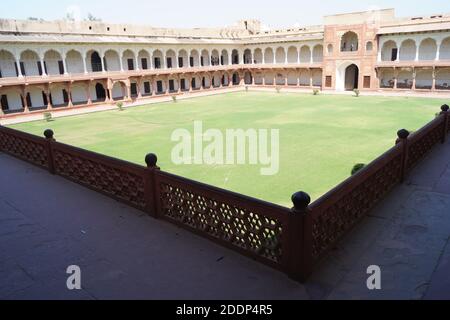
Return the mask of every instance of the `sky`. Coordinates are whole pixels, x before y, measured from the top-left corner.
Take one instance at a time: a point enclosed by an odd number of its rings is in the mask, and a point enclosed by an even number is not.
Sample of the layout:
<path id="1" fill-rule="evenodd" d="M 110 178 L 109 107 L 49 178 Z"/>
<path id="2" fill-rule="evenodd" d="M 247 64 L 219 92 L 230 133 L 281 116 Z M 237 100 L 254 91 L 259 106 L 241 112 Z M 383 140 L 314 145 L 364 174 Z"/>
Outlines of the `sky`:
<path id="1" fill-rule="evenodd" d="M 30 17 L 41 18 L 47 20 L 55 20 L 63 18 L 67 12 L 73 12 L 74 16 L 83 19 L 90 13 L 108 23 L 119 23 L 142 24 L 158 27 L 189 28 L 198 27 L 217 27 L 230 26 L 242 19 L 259 19 L 265 27 L 272 28 L 294 27 L 321 24 L 324 15 L 382 8 L 395 8 L 398 17 L 428 15 L 439 13 L 450 13 L 450 0 L 368 0 L 321 0 L 317 1 L 291 0 L 192 0 L 188 1 L 184 0 L 78 0 L 13 0 L 1 6 L 0 18 L 23 19 Z M 8 0 L 0 0 L 1 3 Z"/>

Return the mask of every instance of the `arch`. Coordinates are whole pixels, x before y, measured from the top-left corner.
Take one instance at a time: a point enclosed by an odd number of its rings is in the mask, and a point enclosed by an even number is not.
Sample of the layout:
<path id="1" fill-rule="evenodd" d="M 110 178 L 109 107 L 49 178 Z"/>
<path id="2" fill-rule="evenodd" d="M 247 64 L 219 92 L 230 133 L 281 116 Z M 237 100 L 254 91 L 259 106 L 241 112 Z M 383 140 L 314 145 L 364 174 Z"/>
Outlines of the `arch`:
<path id="1" fill-rule="evenodd" d="M 368 41 L 366 44 L 366 52 L 372 52 L 373 50 L 373 43 L 372 41 Z"/>
<path id="2" fill-rule="evenodd" d="M 64 74 L 65 70 L 63 65 L 62 56 L 59 52 L 53 49 L 46 51 L 44 55 L 44 68 L 46 72 L 46 74 L 51 75 L 57 75 Z"/>
<path id="3" fill-rule="evenodd" d="M 42 67 L 41 65 L 39 56 L 35 51 L 27 49 L 20 54 L 20 61 L 22 65 L 22 74 L 25 76 L 38 76 L 42 74 Z"/>
<path id="4" fill-rule="evenodd" d="M 97 82 L 93 88 L 94 88 L 94 92 L 91 92 L 91 96 L 93 100 L 93 102 L 97 102 L 106 101 L 107 95 L 107 93 L 103 84 L 99 82 Z"/>
<path id="5" fill-rule="evenodd" d="M 189 62 L 188 53 L 185 49 L 181 49 L 178 53 L 178 67 L 183 68 L 185 68 L 189 66 Z"/>
<path id="6" fill-rule="evenodd" d="M 309 46 L 305 45 L 301 47 L 300 52 L 300 63 L 311 63 L 312 59 L 312 52 Z"/>
<path id="7" fill-rule="evenodd" d="M 380 88 L 394 88 L 395 80 L 395 74 L 393 69 L 381 69 L 379 73 L 380 84 Z"/>
<path id="8" fill-rule="evenodd" d="M 341 38 L 341 52 L 349 52 L 358 51 L 359 49 L 359 41 L 357 33 L 356 33 L 352 31 L 347 31 Z"/>
<path id="9" fill-rule="evenodd" d="M 280 64 L 285 63 L 286 61 L 286 53 L 284 48 L 282 47 L 278 47 L 276 51 L 275 58 L 275 63 Z"/>
<path id="10" fill-rule="evenodd" d="M 6 114 L 20 112 L 22 112 L 24 108 L 23 101 L 22 93 L 19 89 L 11 88 L 4 88 L 6 89 L 2 90 L 1 95 L 5 95 L 6 97 L 5 106 L 3 103 L 3 99 L 2 101 L 1 110 Z"/>
<path id="11" fill-rule="evenodd" d="M 211 53 L 211 64 L 212 66 L 216 66 L 220 65 L 220 58 L 219 51 L 217 49 L 213 49 Z"/>
<path id="12" fill-rule="evenodd" d="M 126 70 L 131 71 L 136 69 L 136 58 L 135 54 L 132 50 L 128 49 L 124 51 L 122 55 L 122 65 L 124 70 Z"/>
<path id="13" fill-rule="evenodd" d="M 262 64 L 263 62 L 263 53 L 262 49 L 258 48 L 256 48 L 254 52 L 254 59 L 256 64 Z"/>
<path id="14" fill-rule="evenodd" d="M 238 64 L 240 63 L 239 52 L 237 49 L 233 49 L 235 50 L 232 50 L 232 64 Z"/>
<path id="15" fill-rule="evenodd" d="M 176 60 L 176 54 L 174 50 L 170 49 L 166 52 L 166 57 L 165 61 L 166 65 L 166 68 L 175 68 L 178 66 L 178 62 Z"/>
<path id="16" fill-rule="evenodd" d="M 397 78 L 397 88 L 404 89 L 412 89 L 413 85 L 413 78 L 414 78 L 412 69 L 403 69 L 399 71 Z"/>
<path id="17" fill-rule="evenodd" d="M 122 81 L 118 81 L 114 83 L 111 90 L 112 94 L 112 98 L 115 102 L 116 101 L 124 100 L 127 94 L 127 90 L 125 85 Z"/>
<path id="18" fill-rule="evenodd" d="M 308 86 L 308 88 L 311 84 L 311 75 L 309 71 L 304 69 L 303 68 L 300 72 L 299 76 L 299 80 L 300 86 Z"/>
<path id="19" fill-rule="evenodd" d="M 104 62 L 105 70 L 108 71 L 121 71 L 121 60 L 120 56 L 118 52 L 112 49 L 110 49 L 105 52 L 104 57 Z"/>
<path id="20" fill-rule="evenodd" d="M 245 48 L 243 57 L 244 61 L 244 64 L 252 64 L 253 57 L 252 56 L 252 51 L 250 49 L 246 49 Z"/>
<path id="21" fill-rule="evenodd" d="M 83 105 L 88 103 L 88 98 L 86 90 L 86 85 L 79 83 L 74 83 L 71 89 L 71 96 L 73 105 Z"/>
<path id="22" fill-rule="evenodd" d="M 450 60 L 450 36 L 442 41 L 440 48 L 440 60 Z"/>
<path id="23" fill-rule="evenodd" d="M 228 51 L 225 49 L 224 48 L 221 52 L 221 65 L 228 65 L 230 64 Z"/>
<path id="24" fill-rule="evenodd" d="M 246 71 L 244 74 L 244 83 L 247 85 L 252 85 L 253 83 L 253 76 L 251 72 L 250 71 Z"/>
<path id="25" fill-rule="evenodd" d="M 313 70 L 312 71 L 312 82 L 313 86 L 318 87 L 322 87 L 322 69 L 315 69 Z"/>
<path id="26" fill-rule="evenodd" d="M 240 78 L 239 73 L 236 72 L 232 74 L 232 84 L 235 85 L 239 85 L 240 83 Z"/>
<path id="27" fill-rule="evenodd" d="M 419 49 L 419 60 L 426 61 L 434 60 L 436 59 L 437 49 L 437 44 L 435 40 L 431 38 L 428 38 L 423 40 L 420 44 Z"/>
<path id="28" fill-rule="evenodd" d="M 164 59 L 163 52 L 160 50 L 155 50 L 152 55 L 152 64 L 154 69 L 159 69 L 163 68 L 164 64 Z"/>
<path id="29" fill-rule="evenodd" d="M 298 62 L 298 52 L 297 47 L 292 46 L 288 48 L 288 53 L 287 51 L 288 59 L 288 63 L 293 64 L 297 64 Z"/>
<path id="30" fill-rule="evenodd" d="M 138 56 L 139 68 L 142 70 L 147 70 L 151 68 L 151 59 L 150 54 L 147 50 L 143 49 L 138 52 Z"/>
<path id="31" fill-rule="evenodd" d="M 398 47 L 396 42 L 392 40 L 389 40 L 383 44 L 381 52 L 381 61 L 396 61 L 397 59 L 398 51 Z"/>
<path id="32" fill-rule="evenodd" d="M 323 46 L 321 45 L 316 45 L 313 50 L 313 63 L 319 63 L 323 61 Z"/>
<path id="33" fill-rule="evenodd" d="M 67 72 L 73 74 L 80 74 L 85 72 L 84 68 L 83 57 L 82 55 L 79 51 L 72 49 L 66 53 L 66 62 Z"/>
<path id="34" fill-rule="evenodd" d="M 332 55 L 333 53 L 333 46 L 332 44 L 328 44 L 327 49 L 328 55 Z"/>
<path id="35" fill-rule="evenodd" d="M 204 66 L 210 66 L 210 55 L 208 50 L 204 49 L 203 49 L 201 53 L 201 65 Z"/>
<path id="36" fill-rule="evenodd" d="M 450 68 L 441 68 L 443 69 L 438 69 L 438 70 L 435 77 L 436 79 L 436 89 L 443 90 L 450 90 Z"/>
<path id="37" fill-rule="evenodd" d="M 431 89 L 433 84 L 433 70 L 431 69 L 420 69 L 416 71 L 416 89 Z"/>
<path id="38" fill-rule="evenodd" d="M 274 62 L 274 53 L 272 48 L 266 48 L 264 54 L 264 59 L 266 64 L 273 64 Z"/>
<path id="39" fill-rule="evenodd" d="M 287 75 L 287 84 L 292 86 L 297 85 L 298 78 L 299 76 L 297 71 L 289 71 Z"/>
<path id="40" fill-rule="evenodd" d="M 90 50 L 92 51 L 88 51 L 86 57 L 88 69 L 89 72 L 102 72 L 102 59 L 99 53 L 100 52 L 98 52 L 94 50 Z"/>
<path id="41" fill-rule="evenodd" d="M 190 66 L 193 67 L 198 67 L 200 66 L 200 62 L 199 53 L 197 50 L 193 49 L 190 53 Z"/>
<path id="42" fill-rule="evenodd" d="M 336 76 L 336 91 L 344 91 L 353 90 L 359 88 L 359 66 L 354 62 L 350 61 L 346 61 L 342 63 L 337 67 Z"/>
<path id="43" fill-rule="evenodd" d="M 399 58 L 400 61 L 414 61 L 416 57 L 416 52 L 417 50 L 415 41 L 411 39 L 407 39 L 402 42 L 400 47 Z"/>
<path id="44" fill-rule="evenodd" d="M 270 72 L 266 72 L 264 75 L 264 80 L 266 85 L 275 85 L 275 81 L 274 80 L 276 76 L 276 74 L 274 74 L 271 70 Z"/>
<path id="45" fill-rule="evenodd" d="M 14 55 L 10 52 L 6 50 L 2 49 L 0 49 L 0 68 L 1 76 L 2 78 L 13 77 L 17 77 L 18 75 L 16 71 L 16 64 Z"/>

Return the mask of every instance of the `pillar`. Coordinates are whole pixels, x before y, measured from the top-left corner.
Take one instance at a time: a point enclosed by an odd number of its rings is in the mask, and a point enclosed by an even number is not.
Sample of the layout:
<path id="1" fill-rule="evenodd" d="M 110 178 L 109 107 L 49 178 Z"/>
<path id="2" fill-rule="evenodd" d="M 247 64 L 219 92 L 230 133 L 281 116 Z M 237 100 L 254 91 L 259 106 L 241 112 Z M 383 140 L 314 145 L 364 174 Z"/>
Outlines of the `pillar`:
<path id="1" fill-rule="evenodd" d="M 64 75 L 68 75 L 68 71 L 67 67 L 66 56 L 64 56 L 63 59 L 63 65 L 64 71 Z"/>
<path id="2" fill-rule="evenodd" d="M 103 53 L 101 59 L 102 72 L 106 72 L 105 67 L 105 62 L 104 64 L 105 56 Z"/>
<path id="3" fill-rule="evenodd" d="M 85 74 L 88 74 L 87 63 L 86 61 L 87 59 L 86 55 L 83 59 L 83 63 L 84 71 Z"/>
<path id="4" fill-rule="evenodd" d="M 416 62 L 419 61 L 419 53 L 420 45 L 416 45 L 416 51 L 415 60 Z"/>
<path id="5" fill-rule="evenodd" d="M 86 88 L 87 88 L 87 104 L 90 105 L 92 104 L 91 89 L 90 91 L 91 87 L 91 82 L 89 82 Z"/>
<path id="6" fill-rule="evenodd" d="M 119 58 L 120 68 L 120 72 L 124 72 L 123 65 L 123 52 L 121 52 Z"/>
<path id="7" fill-rule="evenodd" d="M 48 86 L 47 85 L 45 93 L 47 101 L 47 110 L 51 110 L 52 108 L 52 106 L 50 96 L 50 87 Z"/>
<path id="8" fill-rule="evenodd" d="M 22 96 L 24 111 L 24 113 L 28 113 L 29 112 L 29 108 L 27 98 L 27 93 L 24 87 L 22 90 Z"/>
<path id="9" fill-rule="evenodd" d="M 18 58 L 16 58 L 16 65 L 18 72 L 18 77 L 21 78 L 23 77 L 22 71 L 20 63 L 20 59 Z"/>
<path id="10" fill-rule="evenodd" d="M 45 76 L 43 77 L 47 76 L 47 74 L 44 61 L 43 58 L 41 58 L 39 64 L 40 62 L 42 72 L 42 76 Z"/>
<path id="11" fill-rule="evenodd" d="M 310 71 L 310 87 L 313 88 L 313 70 L 312 69 L 308 70 Z"/>
<path id="12" fill-rule="evenodd" d="M 131 86 L 129 82 L 126 85 L 127 95 L 127 99 L 125 100 L 130 101 L 132 100 L 131 93 Z"/>
<path id="13" fill-rule="evenodd" d="M 135 58 L 136 64 L 135 69 L 136 71 L 140 71 L 139 64 L 139 57 L 137 53 L 136 55 L 136 60 Z"/>
<path id="14" fill-rule="evenodd" d="M 438 61 L 440 60 L 440 53 L 441 43 L 436 43 L 437 45 L 436 57 L 435 60 Z"/>
<path id="15" fill-rule="evenodd" d="M 436 72 L 435 68 L 433 68 L 432 77 L 432 89 L 430 90 L 435 91 L 436 89 Z"/>
<path id="16" fill-rule="evenodd" d="M 72 87 L 70 83 L 67 87 L 68 91 L 68 99 L 69 99 L 68 103 L 68 107 L 73 107 L 72 98 Z"/>
<path id="17" fill-rule="evenodd" d="M 416 72 L 417 71 L 413 70 L 413 81 L 412 90 L 416 90 Z"/>
<path id="18" fill-rule="evenodd" d="M 141 90 L 144 80 L 143 82 L 143 78 L 142 77 L 137 80 L 137 91 L 138 95 L 137 97 L 138 99 L 142 98 L 142 88 Z"/>
<path id="19" fill-rule="evenodd" d="M 394 88 L 392 89 L 397 89 L 398 85 L 397 87 L 398 81 L 398 72 L 395 68 L 394 71 Z"/>

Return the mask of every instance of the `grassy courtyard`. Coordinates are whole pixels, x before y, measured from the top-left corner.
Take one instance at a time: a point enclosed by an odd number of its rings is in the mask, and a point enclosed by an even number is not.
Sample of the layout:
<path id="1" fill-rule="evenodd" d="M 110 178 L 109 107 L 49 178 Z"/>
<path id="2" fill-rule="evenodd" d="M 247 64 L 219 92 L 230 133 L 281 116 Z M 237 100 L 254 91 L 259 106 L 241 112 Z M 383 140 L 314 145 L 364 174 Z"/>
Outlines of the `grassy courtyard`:
<path id="1" fill-rule="evenodd" d="M 241 92 L 150 105 L 131 108 L 124 111 L 110 111 L 56 119 L 50 122 L 40 121 L 21 124 L 11 127 L 39 135 L 47 128 L 54 129 L 56 140 L 90 150 L 142 164 L 147 153 L 154 152 L 159 156 L 158 164 L 163 170 L 213 185 L 284 205 L 291 206 L 290 197 L 295 191 L 304 190 L 316 199 L 349 176 L 352 168 L 357 163 L 368 163 L 393 145 L 397 130 L 401 128 L 416 130 L 432 119 L 444 101 L 438 99 L 375 97 L 360 97 L 329 95 L 314 96 L 310 94 Z M 171 152 L 176 143 L 171 141 L 172 132 L 176 129 L 183 128 L 193 132 L 193 121 L 202 120 L 204 130 L 211 128 L 225 129 L 280 129 L 280 172 L 273 176 L 261 176 L 260 171 L 261 165 L 174 165 L 171 160 Z"/>

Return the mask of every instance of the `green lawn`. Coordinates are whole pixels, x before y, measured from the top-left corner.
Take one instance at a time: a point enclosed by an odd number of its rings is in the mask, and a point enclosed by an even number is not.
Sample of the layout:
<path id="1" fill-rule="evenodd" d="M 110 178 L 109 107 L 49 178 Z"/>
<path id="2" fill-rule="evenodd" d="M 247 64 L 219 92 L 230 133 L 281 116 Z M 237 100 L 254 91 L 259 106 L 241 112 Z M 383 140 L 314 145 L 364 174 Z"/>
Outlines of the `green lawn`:
<path id="1" fill-rule="evenodd" d="M 316 199 L 349 176 L 355 163 L 368 163 L 394 144 L 397 130 L 401 128 L 416 130 L 431 120 L 445 101 L 437 99 L 376 97 L 359 97 L 331 95 L 316 96 L 304 94 L 242 92 L 156 104 L 131 108 L 121 112 L 117 110 L 57 119 L 51 122 L 38 121 L 11 126 L 17 129 L 40 135 L 47 128 L 54 129 L 56 140 L 101 153 L 142 164 L 147 153 L 154 152 L 159 156 L 158 164 L 163 170 L 213 185 L 284 205 L 291 206 L 290 197 L 295 191 L 304 190 Z M 192 132 L 194 120 L 203 120 L 204 128 L 231 129 L 280 129 L 280 172 L 274 176 L 260 176 L 260 166 L 243 165 L 239 166 L 174 165 L 171 161 L 171 151 L 176 143 L 170 140 L 173 129 L 184 128 Z"/>

